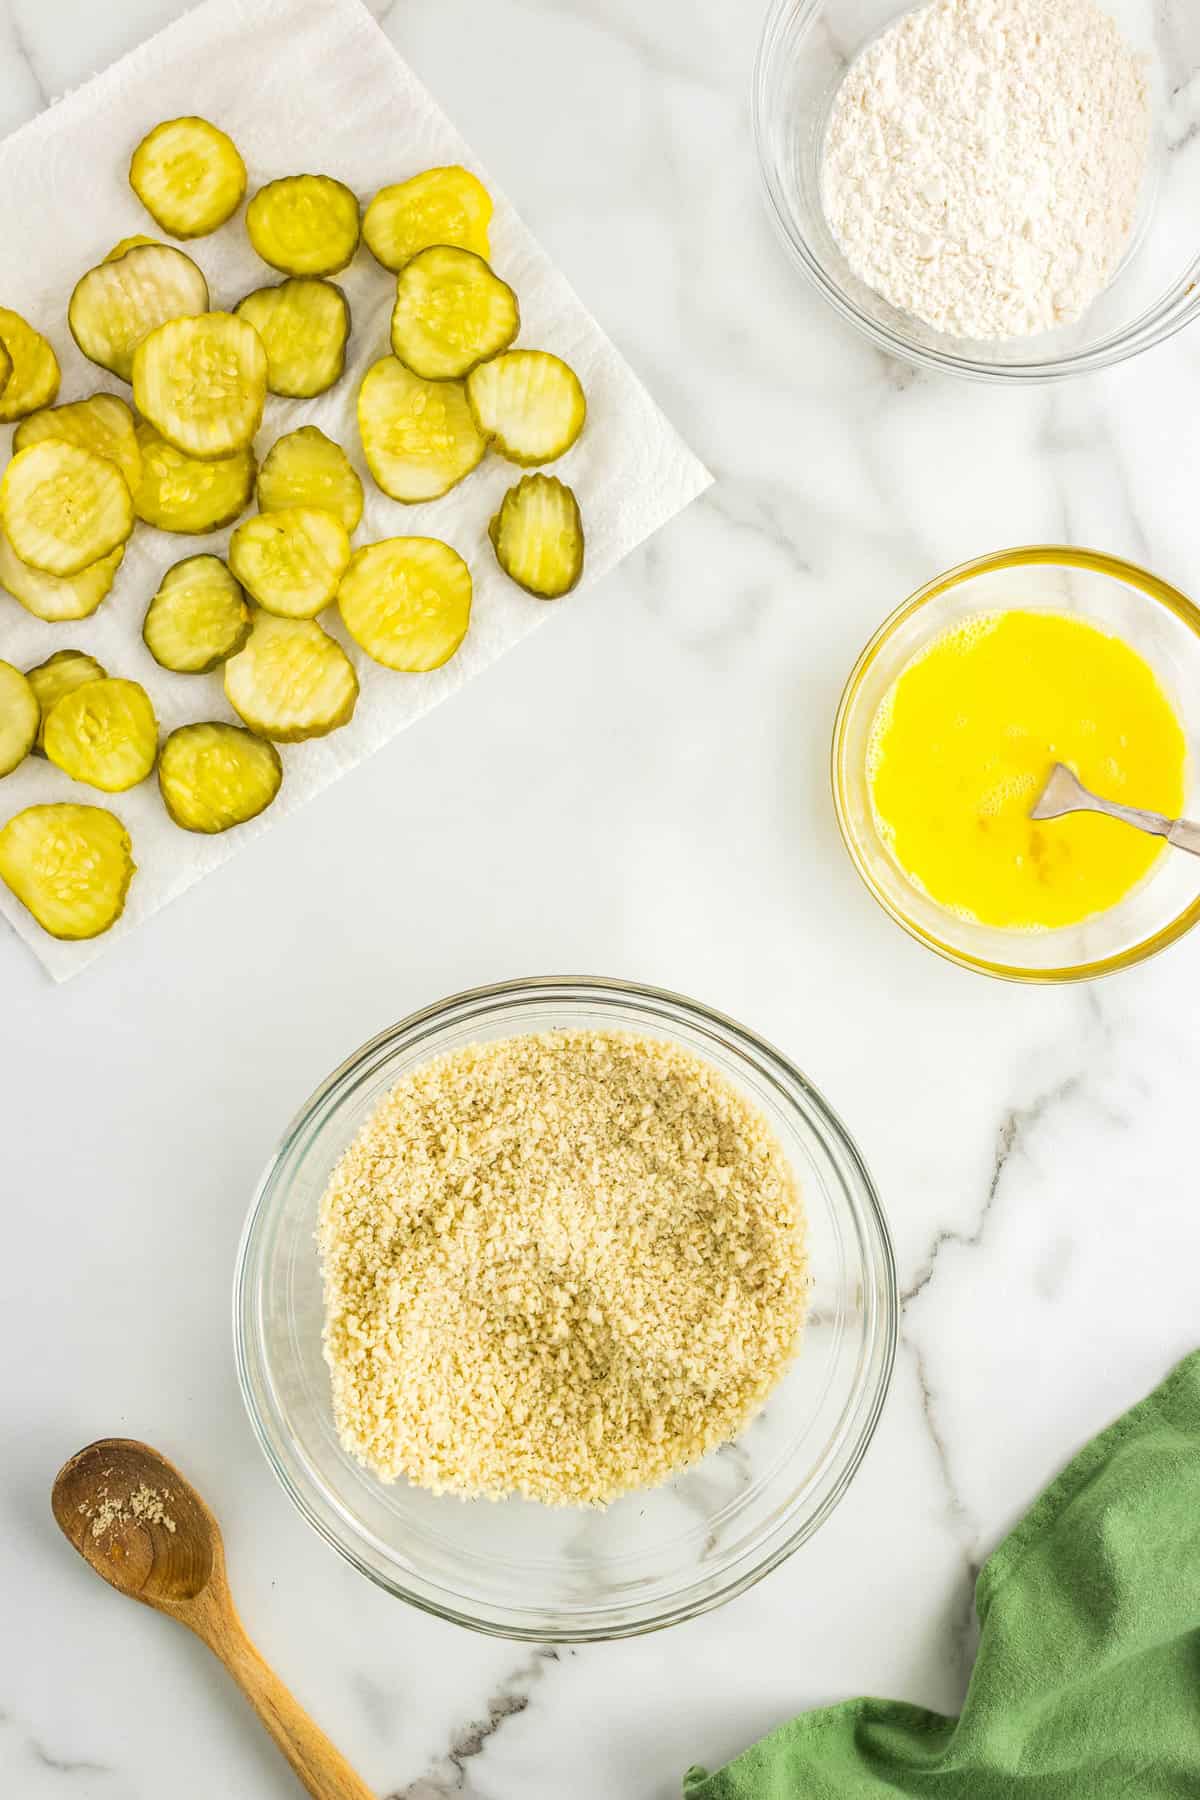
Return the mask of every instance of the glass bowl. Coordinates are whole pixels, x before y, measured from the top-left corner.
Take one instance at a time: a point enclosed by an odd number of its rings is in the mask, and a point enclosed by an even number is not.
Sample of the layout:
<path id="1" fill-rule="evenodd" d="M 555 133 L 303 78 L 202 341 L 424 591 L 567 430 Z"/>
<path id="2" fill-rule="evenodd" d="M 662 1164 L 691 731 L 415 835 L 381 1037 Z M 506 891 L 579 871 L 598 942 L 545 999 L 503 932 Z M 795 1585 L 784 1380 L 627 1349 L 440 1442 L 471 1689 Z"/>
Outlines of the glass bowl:
<path id="1" fill-rule="evenodd" d="M 1200 260 L 1196 222 L 1200 214 L 1200 160 L 1188 153 L 1187 123 L 1174 115 L 1200 75 L 1200 10 L 1193 0 L 1101 0 L 1145 60 L 1154 108 L 1150 159 L 1133 240 L 1112 282 L 1081 320 L 1036 337 L 1006 342 L 984 342 L 948 336 L 890 305 L 853 274 L 827 226 L 819 192 L 822 149 L 832 102 L 846 70 L 863 48 L 907 10 L 906 0 L 772 0 L 759 48 L 753 95 L 755 139 L 769 211 L 794 261 L 832 305 L 882 349 L 919 365 L 995 382 L 1042 382 L 1115 364 L 1172 335 L 1200 312 Z"/>
<path id="2" fill-rule="evenodd" d="M 241 1242 L 234 1295 L 235 1348 L 242 1392 L 259 1442 L 285 1490 L 310 1524 L 354 1566 L 385 1589 L 444 1618 L 494 1634 L 541 1641 L 576 1642 L 642 1633 L 705 1612 L 753 1584 L 808 1539 L 837 1504 L 862 1460 L 880 1414 L 893 1365 L 899 1314 L 895 1270 L 887 1225 L 863 1162 L 841 1123 L 799 1070 L 744 1028 L 687 999 L 626 983 L 582 978 L 515 981 L 449 998 L 382 1033 L 349 1058 L 300 1109 L 261 1180 Z M 375 1479 L 341 1448 L 335 1431 L 322 1346 L 322 1294 L 315 1235 L 320 1198 L 336 1161 L 378 1102 L 405 1072 L 441 1053 L 479 1040 L 562 1027 L 626 1029 L 687 1045 L 725 1073 L 761 1107 L 793 1161 L 807 1205 L 814 1286 L 803 1349 L 785 1378 L 738 1440 L 713 1452 L 666 1486 L 627 1495 L 605 1510 L 555 1510 L 522 1500 L 469 1502 Z"/>
<path id="3" fill-rule="evenodd" d="M 903 874 L 880 839 L 874 820 L 867 775 L 868 742 L 877 709 L 900 670 L 929 642 L 970 614 L 1012 607 L 1076 614 L 1129 643 L 1151 665 L 1171 699 L 1188 740 L 1187 812 L 1194 817 L 1200 802 L 1200 710 L 1183 702 L 1200 692 L 1200 610 L 1178 590 L 1137 566 L 1092 550 L 1037 545 L 1000 552 L 954 568 L 915 593 L 884 622 L 858 659 L 841 698 L 834 729 L 832 772 L 835 807 L 843 839 L 862 880 L 886 911 L 916 939 L 958 964 L 1001 978 L 1044 983 L 1088 979 L 1134 965 L 1180 938 L 1200 918 L 1200 858 L 1165 850 L 1146 879 L 1119 904 L 1077 926 L 1027 933 L 986 927 L 951 914 L 919 891 Z"/>

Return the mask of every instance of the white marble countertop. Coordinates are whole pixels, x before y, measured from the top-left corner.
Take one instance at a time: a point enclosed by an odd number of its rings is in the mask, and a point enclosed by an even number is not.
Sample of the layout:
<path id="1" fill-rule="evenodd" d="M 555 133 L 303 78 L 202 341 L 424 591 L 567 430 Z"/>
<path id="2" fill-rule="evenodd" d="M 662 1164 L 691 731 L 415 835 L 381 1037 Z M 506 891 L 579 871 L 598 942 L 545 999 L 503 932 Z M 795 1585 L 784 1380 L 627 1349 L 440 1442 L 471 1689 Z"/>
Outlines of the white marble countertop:
<path id="1" fill-rule="evenodd" d="M 298 1791 L 217 1667 L 185 1633 L 110 1594 L 67 1549 L 48 1516 L 48 1486 L 62 1458 L 99 1434 L 141 1435 L 181 1461 L 224 1520 L 235 1587 L 251 1634 L 381 1795 L 482 1800 L 669 1800 L 691 1760 L 715 1764 L 800 1707 L 867 1690 L 955 1709 L 969 1668 L 972 1572 L 1066 1455 L 1196 1342 L 1200 1220 L 1187 1150 L 1200 1074 L 1192 983 L 1200 980 L 1200 934 L 1144 968 L 1084 990 L 1019 990 L 955 970 L 907 940 L 862 891 L 838 843 L 827 786 L 827 744 L 840 683 L 869 630 L 917 583 L 962 557 L 1023 540 L 1064 539 L 1130 554 L 1194 590 L 1200 585 L 1200 409 L 1179 404 L 1200 382 L 1196 332 L 1104 377 L 1019 395 L 939 381 L 887 362 L 828 314 L 785 265 L 757 200 L 747 96 L 761 6 L 680 0 L 394 0 L 385 24 L 718 479 L 709 495 L 544 633 L 57 991 L 13 935 L 0 940 L 0 1181 L 9 1235 L 0 1269 L 7 1374 L 0 1403 L 0 1791 L 16 1800 L 192 1800 Z M 877 1438 L 847 1498 L 808 1548 L 718 1614 L 648 1639 L 543 1655 L 437 1623 L 374 1590 L 307 1531 L 261 1461 L 236 1393 L 228 1320 L 232 1257 L 250 1191 L 284 1121 L 321 1076 L 373 1031 L 442 994 L 507 975 L 573 971 L 629 976 L 691 993 L 746 1021 L 794 1056 L 842 1112 L 874 1171 L 894 1232 L 906 1304 L 893 1390 Z M 0 129 L 10 129 L 185 8 L 179 0 L 0 0 Z"/>

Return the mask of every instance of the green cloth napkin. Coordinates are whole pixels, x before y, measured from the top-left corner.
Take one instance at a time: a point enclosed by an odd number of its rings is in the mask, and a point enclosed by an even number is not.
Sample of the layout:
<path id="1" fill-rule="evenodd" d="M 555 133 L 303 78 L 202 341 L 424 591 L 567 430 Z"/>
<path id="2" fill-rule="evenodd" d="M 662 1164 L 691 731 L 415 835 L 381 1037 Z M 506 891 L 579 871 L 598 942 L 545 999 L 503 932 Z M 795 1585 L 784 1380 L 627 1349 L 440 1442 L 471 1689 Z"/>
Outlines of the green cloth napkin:
<path id="1" fill-rule="evenodd" d="M 684 1779 L 685 1800 L 879 1800 L 901 1796 L 956 1800 L 1197 1800 L 1200 1795 L 1200 1354 L 1197 1350 L 1157 1390 L 1083 1449 L 991 1557 L 978 1576 L 975 1596 L 982 1637 L 962 1715 L 957 1720 L 912 1705 L 864 1698 L 810 1712 L 779 1729 L 716 1774 L 694 1767 Z"/>

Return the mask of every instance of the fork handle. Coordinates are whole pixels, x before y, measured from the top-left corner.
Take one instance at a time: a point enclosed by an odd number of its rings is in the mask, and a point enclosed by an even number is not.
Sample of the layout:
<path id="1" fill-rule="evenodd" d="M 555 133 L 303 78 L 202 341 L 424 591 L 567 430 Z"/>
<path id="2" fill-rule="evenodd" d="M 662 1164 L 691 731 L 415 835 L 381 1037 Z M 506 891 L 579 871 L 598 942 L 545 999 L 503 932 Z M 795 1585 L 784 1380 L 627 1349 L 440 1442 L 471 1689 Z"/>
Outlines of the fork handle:
<path id="1" fill-rule="evenodd" d="M 1200 824 L 1184 819 L 1180 819 L 1174 823 L 1168 835 L 1168 842 L 1194 855 L 1200 856 Z"/>

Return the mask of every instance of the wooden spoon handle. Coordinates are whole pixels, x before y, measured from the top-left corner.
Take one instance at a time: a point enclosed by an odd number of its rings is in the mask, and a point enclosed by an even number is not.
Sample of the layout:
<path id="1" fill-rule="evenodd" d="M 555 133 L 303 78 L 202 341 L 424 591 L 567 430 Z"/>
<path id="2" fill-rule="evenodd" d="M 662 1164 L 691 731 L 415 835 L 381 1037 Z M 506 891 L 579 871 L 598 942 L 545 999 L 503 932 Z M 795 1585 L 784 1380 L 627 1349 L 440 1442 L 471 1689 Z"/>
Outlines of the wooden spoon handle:
<path id="1" fill-rule="evenodd" d="M 226 1616 L 219 1631 L 205 1633 L 206 1640 L 251 1704 L 266 1729 L 313 1800 L 376 1800 L 372 1793 L 260 1655 L 235 1617 Z"/>

